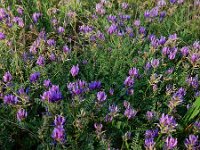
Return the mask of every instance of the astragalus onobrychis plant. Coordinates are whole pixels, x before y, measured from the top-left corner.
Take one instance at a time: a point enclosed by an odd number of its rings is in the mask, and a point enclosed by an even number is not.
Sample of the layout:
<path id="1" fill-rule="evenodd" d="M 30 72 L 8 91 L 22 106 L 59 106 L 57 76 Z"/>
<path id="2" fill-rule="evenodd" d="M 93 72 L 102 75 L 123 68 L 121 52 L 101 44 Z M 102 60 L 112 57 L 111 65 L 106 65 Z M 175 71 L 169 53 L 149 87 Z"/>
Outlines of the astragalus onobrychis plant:
<path id="1" fill-rule="evenodd" d="M 200 73 L 200 0 L 194 0 L 28 0 L 1 0 L 0 7 L 0 129 L 0 149 L 72 149 L 76 150 L 113 149 L 153 150 L 158 149 L 170 150 L 177 149 L 196 150 L 200 149 L 200 98 L 200 87 L 199 83 Z"/>

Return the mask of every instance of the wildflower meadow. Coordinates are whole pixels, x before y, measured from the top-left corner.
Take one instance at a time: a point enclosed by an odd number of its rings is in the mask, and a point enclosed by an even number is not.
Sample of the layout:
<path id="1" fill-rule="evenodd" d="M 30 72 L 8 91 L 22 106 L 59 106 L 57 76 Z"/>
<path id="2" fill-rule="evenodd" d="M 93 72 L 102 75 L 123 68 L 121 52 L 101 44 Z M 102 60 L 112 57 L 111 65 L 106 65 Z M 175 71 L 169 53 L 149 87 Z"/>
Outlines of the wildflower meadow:
<path id="1" fill-rule="evenodd" d="M 0 149 L 5 150 L 109 150 L 200 150 L 200 13 L 200 0 L 0 0 Z"/>

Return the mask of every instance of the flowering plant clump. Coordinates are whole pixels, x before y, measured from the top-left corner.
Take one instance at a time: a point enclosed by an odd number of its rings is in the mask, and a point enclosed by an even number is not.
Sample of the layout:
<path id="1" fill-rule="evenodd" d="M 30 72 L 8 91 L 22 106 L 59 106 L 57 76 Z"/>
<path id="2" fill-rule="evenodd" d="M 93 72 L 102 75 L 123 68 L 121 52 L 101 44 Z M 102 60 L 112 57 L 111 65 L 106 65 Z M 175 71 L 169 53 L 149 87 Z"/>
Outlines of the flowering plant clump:
<path id="1" fill-rule="evenodd" d="M 0 4 L 0 149 L 65 149 L 86 150 L 101 149 L 154 150 L 158 149 L 171 150 L 196 150 L 200 149 L 200 66 L 200 33 L 199 29 L 200 23 L 200 0 L 157 0 L 153 1 L 145 0 L 83 0 L 59 0 L 25 1 L 21 0 L 9 1 L 2 0 Z"/>

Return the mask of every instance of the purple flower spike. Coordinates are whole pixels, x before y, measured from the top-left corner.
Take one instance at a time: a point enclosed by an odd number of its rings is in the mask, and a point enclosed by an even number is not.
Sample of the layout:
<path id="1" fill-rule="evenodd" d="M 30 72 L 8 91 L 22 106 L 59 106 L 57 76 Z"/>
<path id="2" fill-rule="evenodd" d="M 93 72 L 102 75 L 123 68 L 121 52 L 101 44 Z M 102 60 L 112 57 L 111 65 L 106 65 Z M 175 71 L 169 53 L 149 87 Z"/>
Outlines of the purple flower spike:
<path id="1" fill-rule="evenodd" d="M 91 81 L 93 82 L 89 83 L 89 89 L 92 90 L 98 89 L 101 88 L 101 82 L 99 81 Z"/>
<path id="2" fill-rule="evenodd" d="M 78 75 L 79 71 L 79 65 L 75 65 L 77 66 L 73 66 L 70 71 L 72 76 L 74 77 Z"/>
<path id="3" fill-rule="evenodd" d="M 200 131 L 200 121 L 196 121 L 194 124 L 194 128 L 198 131 Z"/>
<path id="4" fill-rule="evenodd" d="M 193 135 L 189 135 L 189 137 L 185 139 L 185 143 L 184 141 L 185 147 L 189 150 L 197 150 L 199 147 L 200 149 L 199 145 L 200 147 L 198 140 L 198 136 Z"/>
<path id="5" fill-rule="evenodd" d="M 186 46 L 184 47 L 182 47 L 180 51 L 181 51 L 182 56 L 184 57 L 188 56 L 189 52 L 189 48 Z"/>
<path id="6" fill-rule="evenodd" d="M 36 13 L 38 12 L 34 13 L 33 12 L 32 18 L 35 24 L 36 23 L 37 23 L 39 18 L 42 16 L 41 13 Z"/>
<path id="7" fill-rule="evenodd" d="M 34 72 L 36 73 L 32 73 L 30 76 L 30 78 L 29 78 L 31 83 L 35 83 L 39 78 L 40 76 L 40 72 Z"/>
<path id="8" fill-rule="evenodd" d="M 153 68 L 157 68 L 158 67 L 160 62 L 159 63 L 159 59 L 153 59 L 151 62 L 151 64 Z"/>
<path id="9" fill-rule="evenodd" d="M 60 91 L 59 86 L 54 85 L 53 84 L 51 88 L 49 88 L 49 90 L 44 92 L 42 96 L 41 95 L 42 100 L 47 100 L 49 102 L 53 103 L 61 100 L 62 98 L 62 93 Z"/>
<path id="10" fill-rule="evenodd" d="M 4 40 L 6 37 L 4 33 L 0 32 L 0 40 Z"/>
<path id="11" fill-rule="evenodd" d="M 155 146 L 156 142 L 155 144 L 154 139 L 150 138 L 146 139 L 145 140 L 145 144 L 144 145 L 147 150 L 153 150 Z"/>
<path id="12" fill-rule="evenodd" d="M 51 86 L 52 84 L 50 80 L 51 79 L 46 79 L 48 80 L 44 80 L 43 85 L 47 88 Z"/>
<path id="13" fill-rule="evenodd" d="M 10 82 L 12 80 L 12 76 L 9 71 L 5 73 L 3 77 L 3 81 L 6 82 Z"/>
<path id="14" fill-rule="evenodd" d="M 45 58 L 43 56 L 39 56 L 37 60 L 36 64 L 40 66 L 44 66 L 45 64 Z"/>
<path id="15" fill-rule="evenodd" d="M 18 6 L 17 11 L 20 15 L 23 15 L 24 11 L 25 10 L 21 7 L 19 7 Z"/>
<path id="16" fill-rule="evenodd" d="M 53 39 L 49 39 L 48 41 L 47 39 L 47 44 L 50 46 L 55 46 L 56 45 L 56 41 Z"/>
<path id="17" fill-rule="evenodd" d="M 106 100 L 107 96 L 105 92 L 103 91 L 101 91 L 97 93 L 97 100 L 100 102 L 102 102 Z"/>
<path id="18" fill-rule="evenodd" d="M 65 32 L 65 31 L 64 27 L 59 26 L 58 29 L 58 33 L 61 34 Z"/>
<path id="19" fill-rule="evenodd" d="M 55 127 L 53 131 L 51 136 L 55 141 L 63 143 L 65 139 L 65 130 L 61 127 Z"/>
<path id="20" fill-rule="evenodd" d="M 57 115 L 56 117 L 55 115 L 54 124 L 54 125 L 58 127 L 58 126 L 63 127 L 63 126 L 65 122 L 65 117 L 61 116 L 62 115 Z"/>
<path id="21" fill-rule="evenodd" d="M 108 34 L 112 34 L 117 32 L 117 25 L 113 24 L 108 28 L 107 32 Z"/>
<path id="22" fill-rule="evenodd" d="M 25 109 L 21 108 L 22 109 L 19 109 L 17 113 L 17 117 L 18 121 L 20 121 L 24 120 L 27 116 L 27 111 Z"/>
<path id="23" fill-rule="evenodd" d="M 96 123 L 95 122 L 94 127 L 96 129 L 96 133 L 97 131 L 98 133 L 102 131 L 103 126 L 100 122 L 100 124 Z"/>
<path id="24" fill-rule="evenodd" d="M 63 48 L 63 52 L 66 53 L 70 53 L 71 52 L 70 48 L 66 45 L 64 45 Z"/>
<path id="25" fill-rule="evenodd" d="M 161 130 L 161 133 L 169 133 L 175 131 L 175 129 L 177 125 L 177 124 L 174 118 L 172 117 L 174 116 L 170 116 L 168 115 L 162 114 L 162 115 L 159 121 L 159 126 Z"/>
<path id="26" fill-rule="evenodd" d="M 122 9 L 125 9 L 123 10 L 128 9 L 129 5 L 128 3 L 123 2 L 121 5 Z"/>
<path id="27" fill-rule="evenodd" d="M 168 136 L 165 142 L 166 146 L 165 144 L 167 150 L 172 150 L 176 148 L 177 144 L 178 143 L 177 138 L 169 137 Z"/>
<path id="28" fill-rule="evenodd" d="M 124 114 L 128 119 L 134 118 L 136 115 L 137 113 L 138 112 L 130 107 L 128 109 L 127 107 L 125 111 Z"/>
<path id="29" fill-rule="evenodd" d="M 147 111 L 146 116 L 146 117 L 148 121 L 152 121 L 152 120 L 154 116 L 154 112 L 150 111 Z"/>
<path id="30" fill-rule="evenodd" d="M 125 79 L 124 84 L 125 86 L 132 87 L 134 84 L 134 79 L 130 76 L 129 76 Z"/>
<path id="31" fill-rule="evenodd" d="M 136 68 L 131 68 L 129 71 L 129 75 L 133 77 L 138 77 L 139 73 L 138 69 Z"/>
<path id="32" fill-rule="evenodd" d="M 133 24 L 137 27 L 141 26 L 140 25 L 140 20 L 135 20 Z"/>
<path id="33" fill-rule="evenodd" d="M 4 96 L 4 98 L 3 99 L 5 104 L 13 105 L 17 104 L 18 100 L 19 99 L 15 96 L 11 94 Z"/>

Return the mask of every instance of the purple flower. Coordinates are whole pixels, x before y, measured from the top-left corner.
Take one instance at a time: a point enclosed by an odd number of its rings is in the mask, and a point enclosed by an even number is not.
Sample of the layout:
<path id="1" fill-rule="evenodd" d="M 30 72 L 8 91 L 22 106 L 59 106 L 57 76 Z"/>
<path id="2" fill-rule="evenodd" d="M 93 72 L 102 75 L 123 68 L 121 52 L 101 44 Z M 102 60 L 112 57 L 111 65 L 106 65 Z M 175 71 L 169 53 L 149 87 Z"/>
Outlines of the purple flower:
<path id="1" fill-rule="evenodd" d="M 154 116 L 154 112 L 150 111 L 147 111 L 146 116 L 146 117 L 148 121 L 152 121 L 152 120 Z"/>
<path id="2" fill-rule="evenodd" d="M 170 49 L 168 56 L 169 59 L 171 60 L 175 59 L 176 55 L 176 54 L 178 50 L 175 46 L 174 48 Z"/>
<path id="3" fill-rule="evenodd" d="M 5 104 L 13 105 L 17 104 L 18 100 L 19 99 L 15 96 L 11 94 L 9 94 L 5 96 L 4 97 L 3 99 Z"/>
<path id="4" fill-rule="evenodd" d="M 163 47 L 162 50 L 162 55 L 166 56 L 167 55 L 170 53 L 170 48 L 168 47 Z"/>
<path id="5" fill-rule="evenodd" d="M 194 5 L 198 7 L 199 5 L 200 7 L 200 0 L 195 0 L 194 3 Z"/>
<path id="6" fill-rule="evenodd" d="M 111 87 L 109 91 L 110 95 L 113 95 L 114 93 L 114 89 L 112 88 Z"/>
<path id="7" fill-rule="evenodd" d="M 56 41 L 53 39 L 49 39 L 48 41 L 47 39 L 47 44 L 50 46 L 55 46 L 56 45 Z"/>
<path id="8" fill-rule="evenodd" d="M 128 109 L 127 107 L 124 113 L 125 116 L 129 119 L 134 118 L 137 113 L 138 112 L 130 107 Z"/>
<path id="9" fill-rule="evenodd" d="M 194 124 L 194 128 L 198 131 L 200 131 L 200 121 L 196 121 Z"/>
<path id="10" fill-rule="evenodd" d="M 42 100 L 47 100 L 48 102 L 52 102 L 53 103 L 61 100 L 62 98 L 62 93 L 60 91 L 59 86 L 54 85 L 53 84 L 51 88 L 49 88 L 49 90 L 44 92 L 42 96 L 41 95 Z"/>
<path id="11" fill-rule="evenodd" d="M 6 82 L 10 82 L 12 80 L 12 76 L 9 71 L 5 73 L 3 77 L 3 81 Z"/>
<path id="12" fill-rule="evenodd" d="M 117 105 L 112 104 L 112 105 L 109 106 L 110 115 L 113 116 L 115 116 L 119 111 L 119 109 Z"/>
<path id="13" fill-rule="evenodd" d="M 104 41 L 105 39 L 105 37 L 103 33 L 99 31 L 97 31 L 96 37 L 100 40 Z"/>
<path id="14" fill-rule="evenodd" d="M 144 17 L 147 18 L 151 17 L 150 16 L 150 11 L 148 10 L 147 9 L 144 13 Z"/>
<path id="15" fill-rule="evenodd" d="M 66 53 L 70 53 L 71 51 L 71 49 L 66 45 L 64 45 L 63 48 L 63 52 Z"/>
<path id="16" fill-rule="evenodd" d="M 158 129 L 153 129 L 155 130 L 146 130 L 145 135 L 145 139 L 153 139 L 158 136 Z"/>
<path id="17" fill-rule="evenodd" d="M 98 133 L 102 131 L 103 125 L 101 123 L 97 124 L 99 123 L 95 123 L 94 126 L 95 130 L 96 128 L 96 132 L 98 132 Z"/>
<path id="18" fill-rule="evenodd" d="M 59 125 L 59 127 L 63 127 L 63 126 L 65 122 L 65 117 L 64 117 L 60 115 L 56 115 L 54 121 L 54 125 L 58 127 Z"/>
<path id="19" fill-rule="evenodd" d="M 184 47 L 182 47 L 180 51 L 181 51 L 182 56 L 184 56 L 184 57 L 188 56 L 189 52 L 189 48 L 186 46 Z"/>
<path id="20" fill-rule="evenodd" d="M 147 62 L 144 67 L 145 70 L 149 70 L 151 67 L 151 63 L 149 62 Z"/>
<path id="21" fill-rule="evenodd" d="M 42 14 L 37 12 L 35 13 L 33 13 L 32 18 L 35 24 L 36 23 L 37 23 L 39 18 L 43 15 Z"/>
<path id="22" fill-rule="evenodd" d="M 45 58 L 43 56 L 39 56 L 36 63 L 37 64 L 40 66 L 44 66 L 45 64 Z"/>
<path id="23" fill-rule="evenodd" d="M 200 50 L 200 41 L 195 41 L 193 44 L 193 48 L 198 50 L 199 48 Z M 199 3 L 200 5 L 200 0 Z"/>
<path id="24" fill-rule="evenodd" d="M 115 23 L 117 21 L 117 17 L 112 15 L 109 15 L 107 18 L 109 22 Z"/>
<path id="25" fill-rule="evenodd" d="M 75 67 L 74 64 L 70 71 L 72 76 L 74 77 L 78 75 L 79 71 L 79 66 L 78 63 Z"/>
<path id="26" fill-rule="evenodd" d="M 133 24 L 137 27 L 141 26 L 140 25 L 140 20 L 135 20 Z"/>
<path id="27" fill-rule="evenodd" d="M 30 76 L 30 78 L 29 78 L 31 83 L 32 83 L 36 82 L 39 78 L 40 76 L 40 72 L 34 72 L 36 73 L 32 73 Z"/>
<path id="28" fill-rule="evenodd" d="M 147 150 L 153 150 L 155 146 L 156 142 L 155 144 L 154 139 L 150 138 L 146 139 L 145 140 L 145 144 L 144 145 Z"/>
<path id="29" fill-rule="evenodd" d="M 24 109 L 22 108 L 18 110 L 17 113 L 17 117 L 18 121 L 20 121 L 24 120 L 27 116 L 27 111 Z"/>
<path id="30" fill-rule="evenodd" d="M 125 79 L 124 84 L 125 86 L 132 87 L 134 84 L 134 78 L 133 78 L 130 76 L 129 76 Z"/>
<path id="31" fill-rule="evenodd" d="M 51 53 L 49 57 L 49 58 L 51 61 L 55 61 L 56 59 L 56 57 L 54 53 Z"/>
<path id="32" fill-rule="evenodd" d="M 199 62 L 200 58 L 200 54 L 196 53 L 195 53 L 191 55 L 190 60 L 193 65 L 197 64 L 195 63 L 198 62 Z"/>
<path id="33" fill-rule="evenodd" d="M 53 131 L 51 136 L 55 141 L 63 143 L 65 139 L 65 130 L 61 127 L 55 127 Z"/>
<path id="34" fill-rule="evenodd" d="M 170 3 L 174 4 L 175 2 L 176 4 L 176 0 L 170 0 Z"/>
<path id="35" fill-rule="evenodd" d="M 13 22 L 17 24 L 18 26 L 23 28 L 24 27 L 24 23 L 22 18 L 18 17 L 14 17 L 13 20 Z"/>
<path id="36" fill-rule="evenodd" d="M 24 88 L 20 88 L 18 91 L 19 96 L 20 95 L 24 95 L 25 93 L 26 95 L 25 90 Z"/>
<path id="37" fill-rule="evenodd" d="M 177 38 L 177 34 L 175 33 L 176 34 L 169 35 L 168 39 L 174 41 L 175 41 L 179 38 Z"/>
<path id="38" fill-rule="evenodd" d="M 51 86 L 52 84 L 50 80 L 51 79 L 46 79 L 48 80 L 44 80 L 43 85 L 47 88 Z"/>
<path id="39" fill-rule="evenodd" d="M 133 69 L 132 67 L 129 71 L 129 75 L 132 77 L 138 77 L 139 73 L 138 69 L 133 67 Z"/>
<path id="40" fill-rule="evenodd" d="M 162 115 L 159 121 L 159 126 L 161 130 L 161 133 L 167 133 L 175 131 L 175 129 L 177 125 L 177 124 L 174 118 L 172 117 L 174 116 L 170 116 L 168 115 L 162 114 Z"/>
<path id="41" fill-rule="evenodd" d="M 101 82 L 99 81 L 91 81 L 93 82 L 89 83 L 89 89 L 92 90 L 98 89 L 101 88 Z"/>
<path id="42" fill-rule="evenodd" d="M 56 18 L 52 18 L 54 19 L 51 19 L 51 22 L 54 27 L 58 24 L 58 20 Z"/>
<path id="43" fill-rule="evenodd" d="M 198 81 L 199 83 L 198 79 L 198 75 L 194 76 L 196 77 L 190 77 L 186 80 L 190 86 L 191 86 L 195 89 L 196 89 L 200 86 L 199 85 Z"/>
<path id="44" fill-rule="evenodd" d="M 21 15 L 23 15 L 24 9 L 22 7 L 18 7 L 17 10 L 17 12 Z"/>
<path id="45" fill-rule="evenodd" d="M 85 34 L 88 33 L 92 32 L 93 29 L 91 29 L 93 28 L 87 25 L 83 25 L 79 27 L 80 32 L 85 33 Z"/>
<path id="46" fill-rule="evenodd" d="M 1 21 L 7 17 L 8 15 L 5 10 L 4 8 L 0 8 L 0 21 Z"/>
<path id="47" fill-rule="evenodd" d="M 176 147 L 178 142 L 177 143 L 177 138 L 169 137 L 168 136 L 165 142 L 165 145 L 167 150 L 172 150 Z"/>
<path id="48" fill-rule="evenodd" d="M 159 63 L 159 59 L 153 59 L 151 62 L 151 64 L 153 68 L 157 68 L 158 67 L 160 62 Z"/>
<path id="49" fill-rule="evenodd" d="M 87 91 L 88 91 L 87 84 L 85 81 L 78 80 L 77 82 L 71 83 L 70 83 L 67 85 L 68 89 L 73 96 L 82 94 L 83 93 Z"/>
<path id="50" fill-rule="evenodd" d="M 186 94 L 186 90 L 185 89 L 181 87 L 182 88 L 178 88 L 180 89 L 175 93 L 174 93 L 172 98 L 169 102 L 169 106 L 168 104 L 169 108 L 173 109 L 174 107 L 175 109 L 175 107 L 183 102 L 183 98 Z"/>
<path id="51" fill-rule="evenodd" d="M 189 150 L 197 150 L 199 147 L 198 136 L 193 135 L 189 135 L 189 137 L 185 139 L 185 143 L 184 141 L 185 147 Z"/>
<path id="52" fill-rule="evenodd" d="M 159 44 L 162 45 L 164 45 L 166 41 L 166 37 L 162 36 L 161 36 L 159 40 Z"/>
<path id="53" fill-rule="evenodd" d="M 123 2 L 121 5 L 122 9 L 125 9 L 123 10 L 128 9 L 129 6 L 128 3 Z"/>
<path id="54" fill-rule="evenodd" d="M 58 29 L 57 29 L 59 34 L 61 34 L 65 32 L 65 31 L 64 27 L 59 26 Z"/>
<path id="55" fill-rule="evenodd" d="M 180 4 L 184 3 L 184 0 L 177 0 L 177 3 Z"/>
<path id="56" fill-rule="evenodd" d="M 172 68 L 169 68 L 166 72 L 166 74 L 172 74 L 174 70 L 173 66 Z"/>
<path id="57" fill-rule="evenodd" d="M 116 26 L 118 25 L 113 24 L 108 28 L 107 32 L 108 34 L 112 34 L 116 32 L 118 27 Z"/>
<path id="58" fill-rule="evenodd" d="M 97 100 L 100 102 L 102 102 L 106 100 L 107 96 L 105 92 L 103 91 L 101 91 L 97 93 Z"/>
<path id="59" fill-rule="evenodd" d="M 104 15 L 105 14 L 105 10 L 102 3 L 97 3 L 96 6 L 96 10 L 97 14 Z"/>
<path id="60" fill-rule="evenodd" d="M 139 30 L 139 34 L 146 34 L 146 30 L 145 27 L 140 27 Z"/>
<path id="61" fill-rule="evenodd" d="M 166 5 L 166 1 L 164 0 L 159 0 L 157 3 L 158 6 L 162 7 Z"/>
<path id="62" fill-rule="evenodd" d="M 4 33 L 0 32 L 0 40 L 4 40 L 6 37 Z"/>
<path id="63" fill-rule="evenodd" d="M 128 101 L 124 101 L 123 104 L 126 109 L 130 107 L 130 103 Z"/>

